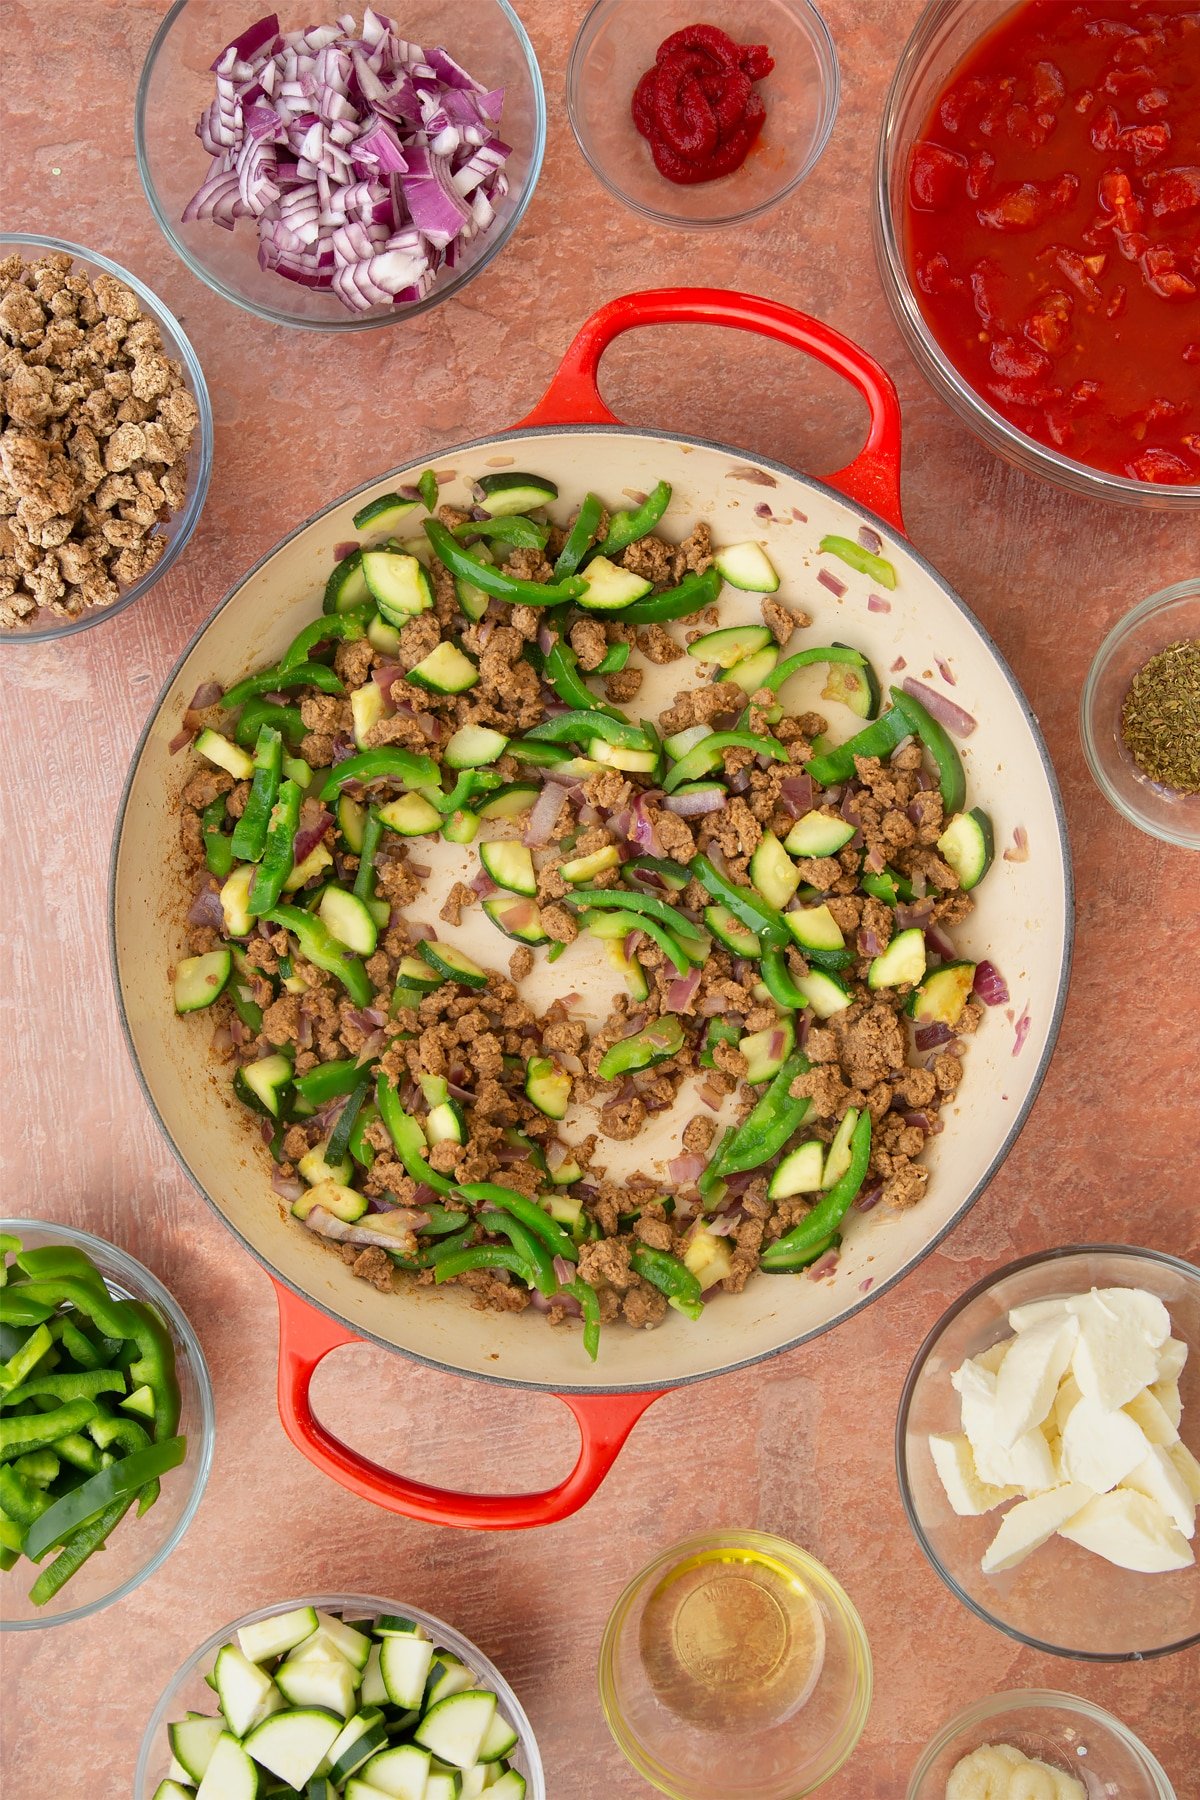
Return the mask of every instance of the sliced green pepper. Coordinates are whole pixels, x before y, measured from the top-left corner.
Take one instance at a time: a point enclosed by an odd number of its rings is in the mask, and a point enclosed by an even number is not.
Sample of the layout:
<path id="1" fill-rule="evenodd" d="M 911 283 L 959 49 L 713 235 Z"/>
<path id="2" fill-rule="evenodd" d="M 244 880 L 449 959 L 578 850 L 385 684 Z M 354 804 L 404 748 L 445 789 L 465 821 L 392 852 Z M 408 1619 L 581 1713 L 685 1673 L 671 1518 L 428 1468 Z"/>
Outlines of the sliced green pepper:
<path id="1" fill-rule="evenodd" d="M 293 749 L 297 748 L 308 731 L 299 708 L 254 697 L 242 708 L 234 733 L 235 740 L 244 747 L 254 747 L 262 724 L 269 724 L 279 730 L 286 744 Z"/>
<path id="2" fill-rule="evenodd" d="M 610 557 L 649 534 L 663 517 L 670 503 L 672 488 L 666 481 L 660 481 L 642 503 L 636 509 L 621 509 L 611 514 L 606 535 L 594 554 Z"/>
<path id="3" fill-rule="evenodd" d="M 436 1268 L 440 1262 L 466 1248 L 470 1247 L 477 1239 L 477 1231 L 473 1219 L 466 1227 L 457 1231 L 452 1235 L 439 1238 L 420 1252 L 415 1263 L 418 1268 Z"/>
<path id="4" fill-rule="evenodd" d="M 634 602 L 620 611 L 619 617 L 623 623 L 644 624 L 667 621 L 696 613 L 717 600 L 724 580 L 714 565 L 703 574 L 689 573 L 676 587 Z"/>
<path id="5" fill-rule="evenodd" d="M 552 1258 L 546 1246 L 511 1215 L 502 1211 L 490 1211 L 481 1215 L 479 1221 L 482 1227 L 494 1236 L 498 1234 L 507 1237 L 516 1251 L 520 1254 L 533 1273 L 533 1283 L 543 1295 L 550 1296 L 558 1291 L 559 1284 L 554 1271 Z"/>
<path id="6" fill-rule="evenodd" d="M 363 828 L 362 844 L 359 854 L 359 866 L 356 873 L 352 891 L 359 898 L 367 902 L 373 897 L 375 888 L 375 858 L 384 830 L 376 810 L 370 807 Z"/>
<path id="7" fill-rule="evenodd" d="M 577 709 L 551 717 L 526 734 L 526 740 L 535 742 L 585 744 L 598 737 L 613 746 L 649 751 L 654 747 L 644 727 L 631 721 L 616 713 L 597 707 L 593 709 Z"/>
<path id="8" fill-rule="evenodd" d="M 423 795 L 445 816 L 450 817 L 481 795 L 492 791 L 503 784 L 503 777 L 493 768 L 461 770 L 458 774 L 453 789 L 445 794 L 436 788 L 421 789 Z"/>
<path id="9" fill-rule="evenodd" d="M 31 1450 L 55 1447 L 60 1438 L 78 1431 L 96 1416 L 97 1408 L 91 1400 L 81 1399 L 66 1403 L 49 1412 L 8 1416 L 0 1419 L 0 1461 L 8 1461 Z"/>
<path id="10" fill-rule="evenodd" d="M 860 879 L 860 885 L 866 893 L 894 907 L 900 902 L 911 902 L 915 897 L 911 882 L 900 872 L 889 866 L 882 871 L 864 873 Z"/>
<path id="11" fill-rule="evenodd" d="M 0 1370 L 0 1395 L 5 1395 L 20 1384 L 53 1348 L 54 1340 L 48 1325 L 44 1321 L 36 1327 Z"/>
<path id="12" fill-rule="evenodd" d="M 89 1524 L 115 1502 L 131 1498 L 150 1482 L 183 1462 L 186 1452 L 186 1438 L 172 1437 L 133 1452 L 89 1479 L 54 1503 L 27 1530 L 24 1553 L 34 1561 L 76 1531 Z"/>
<path id="13" fill-rule="evenodd" d="M 836 645 L 809 648 L 790 656 L 776 666 L 763 682 L 763 686 L 776 693 L 788 678 L 802 668 L 817 664 L 842 663 L 860 667 L 867 666 L 867 659 L 863 653 L 845 646 Z"/>
<path id="14" fill-rule="evenodd" d="M 149 1386 L 154 1400 L 154 1435 L 156 1442 L 173 1434 L 180 1418 L 181 1396 L 177 1377 L 174 1343 L 166 1324 L 152 1305 L 139 1299 L 128 1302 L 135 1321 L 132 1335 L 139 1354 L 128 1366 L 131 1387 Z"/>
<path id="15" fill-rule="evenodd" d="M 667 1252 L 640 1245 L 631 1255 L 631 1266 L 640 1276 L 667 1296 L 669 1305 L 695 1320 L 703 1312 L 702 1289 L 699 1280 L 679 1259 Z"/>
<path id="16" fill-rule="evenodd" d="M 48 1487 L 60 1475 L 61 1465 L 58 1455 L 48 1447 L 22 1455 L 11 1464 L 0 1465 L 5 1469 L 10 1469 L 23 1480 L 40 1488 Z"/>
<path id="17" fill-rule="evenodd" d="M 852 779 L 856 776 L 855 757 L 888 757 L 914 730 L 914 726 L 899 708 L 892 707 L 847 741 L 814 757 L 804 764 L 805 770 L 819 786 L 826 787 Z"/>
<path id="18" fill-rule="evenodd" d="M 601 677 L 620 672 L 626 667 L 630 653 L 630 646 L 627 642 L 621 641 L 610 645 L 601 661 L 593 672 Z"/>
<path id="19" fill-rule="evenodd" d="M 254 756 L 254 776 L 244 810 L 235 825 L 231 842 L 234 858 L 243 862 L 257 862 L 262 856 L 273 809 L 277 800 L 282 774 L 282 741 L 280 733 L 269 724 L 260 729 Z"/>
<path id="20" fill-rule="evenodd" d="M 747 1117 L 730 1133 L 706 1172 L 715 1179 L 757 1168 L 780 1150 L 811 1109 L 811 1099 L 791 1097 L 790 1090 L 793 1080 L 810 1069 L 808 1058 L 800 1051 L 788 1058 Z"/>
<path id="21" fill-rule="evenodd" d="M 889 690 L 894 706 L 929 751 L 938 769 L 940 791 L 947 819 L 963 810 L 966 799 L 966 779 L 961 759 L 945 728 L 931 715 L 921 702 L 900 688 L 892 686 Z"/>
<path id="22" fill-rule="evenodd" d="M 758 935 L 766 947 L 784 948 L 792 939 L 781 912 L 751 889 L 735 883 L 720 873 L 706 855 L 700 853 L 691 863 L 691 873 L 710 894 L 714 901 L 724 904 L 735 917 Z"/>
<path id="23" fill-rule="evenodd" d="M 543 674 L 561 701 L 577 713 L 599 709 L 601 701 L 592 693 L 579 673 L 577 656 L 571 646 L 558 639 L 546 655 Z M 598 735 L 594 730 L 590 735 Z"/>
<path id="24" fill-rule="evenodd" d="M 580 924 L 588 929 L 599 929 L 600 921 L 611 927 L 616 935 L 622 937 L 635 930 L 641 930 L 657 944 L 679 975 L 686 975 L 693 965 L 692 960 L 679 941 L 653 917 L 625 909 L 605 912 L 593 907 L 581 914 Z M 550 960 L 556 960 L 551 953 Z M 607 935 L 606 931 L 598 934 Z"/>
<path id="25" fill-rule="evenodd" d="M 850 1161 L 845 1173 L 821 1198 L 805 1218 L 783 1237 L 766 1249 L 761 1257 L 761 1267 L 766 1270 L 780 1272 L 803 1265 L 825 1249 L 861 1188 L 868 1169 L 871 1149 L 872 1123 L 869 1111 L 864 1107 L 858 1117 L 850 1141 Z"/>
<path id="26" fill-rule="evenodd" d="M 0 1324 L 15 1327 L 35 1327 L 53 1316 L 54 1307 L 33 1298 L 22 1288 L 6 1287 L 0 1290 Z"/>
<path id="27" fill-rule="evenodd" d="M 544 550 L 551 531 L 549 525 L 541 525 L 522 515 L 508 515 L 499 518 L 479 521 L 469 520 L 452 528 L 455 539 L 476 538 L 498 540 L 515 548 Z"/>
<path id="28" fill-rule="evenodd" d="M 726 732 L 715 732 L 702 739 L 677 762 L 673 764 L 663 783 L 664 792 L 671 793 L 682 784 L 703 777 L 722 765 L 722 753 L 727 749 L 744 749 L 784 762 L 788 760 L 787 747 L 770 735 L 759 736 L 748 730 L 735 730 Z"/>
<path id="29" fill-rule="evenodd" d="M 420 1235 L 425 1236 L 443 1237 L 450 1233 L 459 1231 L 465 1223 L 469 1223 L 469 1215 L 435 1204 L 431 1204 L 423 1209 L 427 1217 L 427 1223 L 420 1228 Z"/>
<path id="30" fill-rule="evenodd" d="M 797 986 L 789 970 L 782 950 L 772 947 L 764 950 L 761 962 L 762 978 L 772 997 L 781 1007 L 798 1011 L 807 1005 L 806 997 Z"/>
<path id="31" fill-rule="evenodd" d="M 585 589 L 586 583 L 577 577 L 546 585 L 508 575 L 494 566 L 482 562 L 465 551 L 450 531 L 435 520 L 424 521 L 424 528 L 435 554 L 450 572 L 493 597 L 519 604 L 535 606 L 554 606 L 578 597 Z"/>
<path id="32" fill-rule="evenodd" d="M 100 1393 L 111 1392 L 126 1393 L 126 1381 L 124 1373 L 116 1369 L 95 1369 L 34 1375 L 4 1395 L 4 1405 L 12 1408 L 37 1395 L 50 1395 L 63 1402 L 81 1399 L 92 1399 Z"/>
<path id="33" fill-rule="evenodd" d="M 557 582 L 575 575 L 583 558 L 593 543 L 603 511 L 603 505 L 598 496 L 590 492 L 585 497 L 563 547 L 555 563 L 553 573 Z"/>
<path id="34" fill-rule="evenodd" d="M 331 1134 L 324 1154 L 326 1162 L 333 1167 L 341 1163 L 347 1152 L 352 1132 L 359 1113 L 366 1100 L 372 1084 L 370 1071 L 364 1071 L 359 1081 L 348 1097 Z"/>
<path id="35" fill-rule="evenodd" d="M 335 641 L 358 641 L 364 637 L 374 608 L 363 608 L 319 617 L 301 630 L 294 639 L 277 666 L 277 673 L 285 674 L 307 663 L 310 652 L 322 644 Z"/>
<path id="36" fill-rule="evenodd" d="M 201 811 L 201 832 L 207 870 L 223 882 L 231 872 L 235 859 L 231 838 L 222 829 L 226 816 L 226 800 L 223 794 L 218 796 Z"/>
<path id="37" fill-rule="evenodd" d="M 591 909 L 617 909 L 655 918 L 681 939 L 698 936 L 698 928 L 676 908 L 656 895 L 639 890 L 612 888 L 597 888 L 581 884 L 564 897 L 568 903 Z"/>
<path id="38" fill-rule="evenodd" d="M 392 1139 L 398 1158 L 410 1178 L 443 1194 L 451 1193 L 455 1186 L 450 1179 L 432 1168 L 426 1158 L 426 1142 L 421 1126 L 404 1111 L 394 1085 L 385 1074 L 380 1073 L 377 1080 L 376 1101 L 380 1115 Z"/>
<path id="39" fill-rule="evenodd" d="M 33 1524 L 54 1502 L 39 1486 L 20 1474 L 14 1466 L 3 1463 L 0 1467 L 0 1507 L 7 1516 L 19 1525 L 27 1527 Z"/>
<path id="40" fill-rule="evenodd" d="M 411 789 L 436 785 L 438 778 L 438 767 L 430 757 L 391 746 L 386 746 L 368 750 L 348 758 L 331 768 L 315 797 L 324 801 L 335 797 L 345 781 L 356 780 L 364 783 L 387 779 Z"/>
<path id="41" fill-rule="evenodd" d="M 480 1268 L 504 1268 L 517 1275 L 530 1287 L 535 1286 L 535 1272 L 516 1249 L 510 1244 L 487 1243 L 460 1250 L 439 1260 L 435 1270 L 435 1284 L 441 1285 L 463 1273 Z"/>
<path id="42" fill-rule="evenodd" d="M 620 1076 L 653 1066 L 679 1053 L 684 1043 L 683 1026 L 676 1015 L 667 1012 L 642 1029 L 610 1046 L 601 1059 L 597 1071 L 601 1080 L 614 1080 Z"/>
<path id="43" fill-rule="evenodd" d="M 561 1291 L 574 1297 L 580 1304 L 584 1320 L 583 1345 L 586 1353 L 593 1362 L 597 1360 L 599 1348 L 601 1327 L 599 1297 L 594 1286 L 580 1277 L 563 1286 Z"/>
<path id="44" fill-rule="evenodd" d="M 41 1573 L 30 1591 L 30 1599 L 34 1605 L 44 1605 L 71 1579 L 94 1552 L 101 1549 L 132 1503 L 133 1495 L 115 1501 L 97 1517 L 76 1531 L 66 1540 L 58 1557 Z"/>
<path id="45" fill-rule="evenodd" d="M 102 1354 L 96 1344 L 66 1316 L 55 1319 L 53 1328 L 65 1352 L 82 1370 L 94 1371 L 104 1367 Z"/>
<path id="46" fill-rule="evenodd" d="M 295 1079 L 295 1094 L 315 1110 L 331 1100 L 350 1093 L 356 1085 L 361 1075 L 361 1070 L 355 1059 L 340 1059 L 320 1064 Z"/>
<path id="47" fill-rule="evenodd" d="M 546 1245 L 553 1255 L 561 1256 L 572 1263 L 578 1261 L 578 1250 L 571 1238 L 537 1203 L 506 1187 L 488 1181 L 457 1187 L 458 1194 L 471 1202 L 486 1202 L 511 1214 Z"/>
<path id="48" fill-rule="evenodd" d="M 20 1299 L 37 1311 L 34 1317 L 9 1322 L 35 1324 L 51 1317 L 60 1305 L 68 1305 L 94 1324 L 108 1338 L 123 1341 L 136 1337 L 137 1317 L 133 1302 L 114 1299 L 101 1282 L 94 1282 L 74 1276 L 64 1276 L 51 1279 L 27 1282 L 19 1290 L 7 1289 L 0 1293 L 0 1309 Z"/>
<path id="49" fill-rule="evenodd" d="M 882 586 L 893 591 L 897 585 L 897 577 L 894 565 L 886 559 L 869 551 L 859 543 L 839 535 L 827 535 L 820 541 L 819 551 L 836 556 L 856 571 L 866 574 Z"/>
<path id="50" fill-rule="evenodd" d="M 438 503 L 439 484 L 435 472 L 431 469 L 426 469 L 420 475 L 415 485 L 419 496 L 429 512 L 434 512 Z"/>
<path id="51" fill-rule="evenodd" d="M 290 905 L 280 905 L 263 915 L 269 923 L 280 925 L 295 936 L 302 955 L 316 967 L 334 975 L 346 989 L 356 1006 L 364 1008 L 372 1004 L 373 990 L 361 959 L 337 943 L 321 920 L 301 908 Z"/>
<path id="52" fill-rule="evenodd" d="M 302 794 L 297 784 L 289 779 L 282 782 L 270 813 L 260 862 L 252 881 L 248 896 L 248 909 L 254 916 L 263 916 L 277 904 L 293 865 L 293 846 L 299 826 Z"/>
<path id="53" fill-rule="evenodd" d="M 298 687 L 313 687 L 327 694 L 342 695 L 345 691 L 343 682 L 331 668 L 323 664 L 305 661 L 285 670 L 273 668 L 244 679 L 226 692 L 220 703 L 224 707 L 233 708 L 261 695 Z"/>

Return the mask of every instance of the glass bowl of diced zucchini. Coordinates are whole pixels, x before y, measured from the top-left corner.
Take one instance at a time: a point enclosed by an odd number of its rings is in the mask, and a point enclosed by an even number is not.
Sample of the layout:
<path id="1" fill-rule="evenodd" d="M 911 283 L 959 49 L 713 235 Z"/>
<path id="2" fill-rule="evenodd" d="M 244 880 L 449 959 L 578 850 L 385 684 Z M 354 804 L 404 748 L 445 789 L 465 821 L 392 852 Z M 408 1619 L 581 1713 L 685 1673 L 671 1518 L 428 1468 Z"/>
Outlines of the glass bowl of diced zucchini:
<path id="1" fill-rule="evenodd" d="M 455 1628 L 416 1608 L 378 1597 L 321 1595 L 277 1603 L 254 1611 L 206 1639 L 172 1678 L 155 1708 L 141 1745 L 134 1785 L 136 1800 L 190 1800 L 197 1791 L 230 1800 L 298 1792 L 320 1800 L 546 1800 L 545 1777 L 531 1725 L 515 1693 L 492 1662 Z"/>
<path id="2" fill-rule="evenodd" d="M 1124 1246 L 1076 1246 L 1035 1254 L 990 1274 L 962 1295 L 935 1325 L 916 1356 L 901 1397 L 896 1430 L 897 1468 L 902 1501 L 918 1542 L 942 1579 L 976 1615 L 1031 1648 L 1084 1661 L 1139 1661 L 1200 1643 L 1200 1579 L 1196 1559 L 1196 1517 L 1200 1489 L 1200 1269 L 1169 1253 Z"/>

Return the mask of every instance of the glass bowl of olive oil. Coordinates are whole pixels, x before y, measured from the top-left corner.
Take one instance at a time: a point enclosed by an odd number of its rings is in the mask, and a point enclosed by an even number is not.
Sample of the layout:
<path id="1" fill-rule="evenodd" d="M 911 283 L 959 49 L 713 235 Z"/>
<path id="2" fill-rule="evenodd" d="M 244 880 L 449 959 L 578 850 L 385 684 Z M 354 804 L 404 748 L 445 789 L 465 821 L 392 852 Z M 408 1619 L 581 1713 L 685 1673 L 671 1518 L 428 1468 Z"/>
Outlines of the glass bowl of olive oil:
<path id="1" fill-rule="evenodd" d="M 842 1767 L 861 1737 L 872 1698 L 872 1662 L 865 1631 L 853 1603 L 830 1573 L 800 1547 L 765 1533 L 742 1531 L 696 1536 L 661 1553 L 629 1583 L 609 1618 L 600 1652 L 599 1683 L 607 1723 L 620 1749 L 648 1782 L 675 1800 L 802 1800 Z"/>

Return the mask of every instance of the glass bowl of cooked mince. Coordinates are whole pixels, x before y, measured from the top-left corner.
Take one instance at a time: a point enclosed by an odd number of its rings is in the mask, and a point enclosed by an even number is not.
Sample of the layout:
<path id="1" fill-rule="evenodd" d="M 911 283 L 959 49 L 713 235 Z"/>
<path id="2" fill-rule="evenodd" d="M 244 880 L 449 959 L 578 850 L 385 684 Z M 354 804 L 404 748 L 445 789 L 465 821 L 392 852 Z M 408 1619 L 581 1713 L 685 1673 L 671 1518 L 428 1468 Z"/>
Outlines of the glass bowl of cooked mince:
<path id="1" fill-rule="evenodd" d="M 1200 849 L 1200 579 L 1190 579 L 1169 586 L 1139 604 L 1113 627 L 1098 649 L 1084 686 L 1081 703 L 1081 735 L 1089 768 L 1102 793 L 1118 812 L 1147 834 L 1184 848 Z"/>

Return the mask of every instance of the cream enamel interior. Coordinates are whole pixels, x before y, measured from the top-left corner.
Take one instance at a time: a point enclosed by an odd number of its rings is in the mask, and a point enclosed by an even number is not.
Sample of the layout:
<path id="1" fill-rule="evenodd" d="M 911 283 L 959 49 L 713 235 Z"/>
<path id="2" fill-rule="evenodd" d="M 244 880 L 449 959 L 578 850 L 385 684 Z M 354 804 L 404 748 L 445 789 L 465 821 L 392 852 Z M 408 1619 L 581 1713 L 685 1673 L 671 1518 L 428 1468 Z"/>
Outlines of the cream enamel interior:
<path id="1" fill-rule="evenodd" d="M 980 722 L 963 747 L 971 803 L 986 808 L 996 827 L 997 855 L 971 920 L 953 934 L 962 954 L 993 959 L 1010 984 L 1011 1012 L 992 1010 L 970 1048 L 963 1085 L 927 1158 L 933 1171 L 926 1198 L 910 1212 L 854 1215 L 832 1277 L 757 1277 L 740 1296 L 721 1296 L 697 1325 L 674 1314 L 653 1334 L 608 1328 L 597 1366 L 586 1361 L 577 1331 L 550 1331 L 540 1316 L 481 1313 L 452 1290 L 380 1295 L 287 1216 L 272 1190 L 267 1155 L 209 1054 L 210 1032 L 202 1016 L 181 1022 L 172 1011 L 169 972 L 181 947 L 182 883 L 175 800 L 191 759 L 167 750 L 187 701 L 203 679 L 229 683 L 276 657 L 317 608 L 336 545 L 355 536 L 350 519 L 365 499 L 416 477 L 420 464 L 394 471 L 328 510 L 276 548 L 227 598 L 181 659 L 147 727 L 132 767 L 113 858 L 112 926 L 116 981 L 130 1045 L 148 1099 L 187 1172 L 250 1249 L 294 1289 L 363 1334 L 450 1369 L 555 1389 L 657 1388 L 750 1361 L 832 1326 L 896 1279 L 942 1236 L 999 1167 L 1036 1092 L 1057 1033 L 1070 962 L 1071 882 L 1064 827 L 1047 753 L 1016 683 L 977 624 L 904 540 L 875 521 L 900 576 L 888 613 L 867 610 L 868 581 L 815 549 L 828 531 L 854 537 L 867 514 L 819 484 L 717 447 L 611 428 L 520 432 L 446 453 L 438 462 L 443 499 L 462 500 L 467 480 L 507 466 L 543 472 L 558 482 L 562 517 L 593 487 L 614 505 L 666 478 L 675 490 L 663 531 L 678 540 L 702 517 L 719 545 L 758 538 L 782 575 L 779 599 L 812 613 L 813 623 L 792 646 L 847 641 L 868 653 L 883 683 L 900 655 L 911 673 L 943 689 L 935 657 L 945 659 L 957 679 L 952 696 Z M 543 1007 L 554 992 L 577 991 L 596 1016 L 613 979 L 599 953 L 581 942 L 551 969 L 540 955 L 524 992 Z M 653 1121 L 634 1146 L 604 1146 L 610 1169 L 665 1169 L 691 1107 Z M 457 933 L 437 928 L 490 965 L 505 970 L 512 946 L 473 908 Z M 690 659 L 652 670 L 632 712 L 655 712 L 699 674 Z M 443 868 L 457 852 L 422 841 L 413 854 L 435 870 L 412 916 L 436 921 Z M 819 702 L 820 672 L 796 696 L 823 707 L 833 736 L 847 737 L 859 723 L 837 704 Z M 724 589 L 721 624 L 759 621 L 759 598 Z M 1028 861 L 1003 859 L 1018 824 L 1029 834 Z M 819 566 L 836 571 L 849 590 L 840 600 L 815 580 Z M 1027 1007 L 1031 1026 L 1024 1047 L 1014 1056 L 1014 1021 Z"/>

